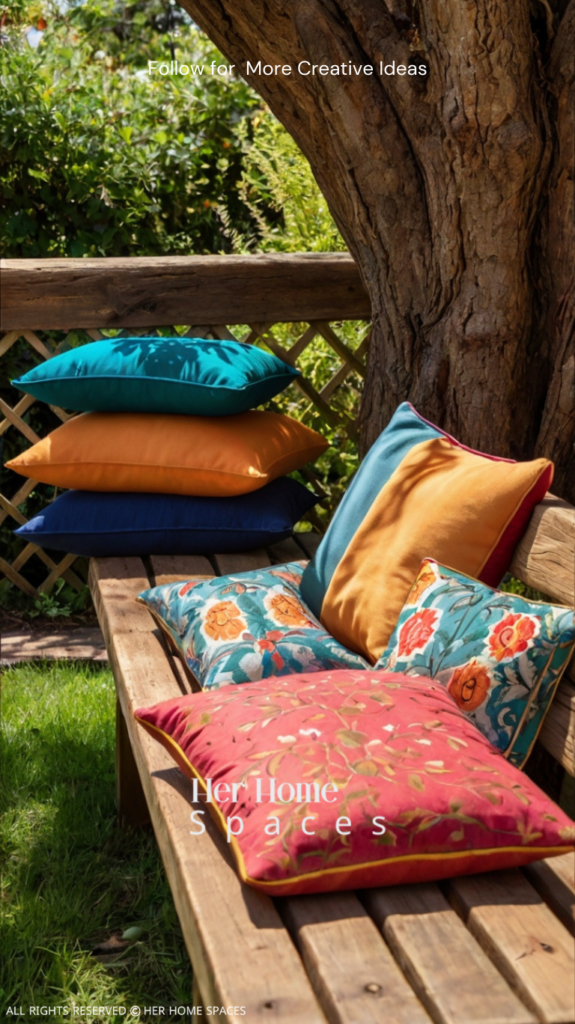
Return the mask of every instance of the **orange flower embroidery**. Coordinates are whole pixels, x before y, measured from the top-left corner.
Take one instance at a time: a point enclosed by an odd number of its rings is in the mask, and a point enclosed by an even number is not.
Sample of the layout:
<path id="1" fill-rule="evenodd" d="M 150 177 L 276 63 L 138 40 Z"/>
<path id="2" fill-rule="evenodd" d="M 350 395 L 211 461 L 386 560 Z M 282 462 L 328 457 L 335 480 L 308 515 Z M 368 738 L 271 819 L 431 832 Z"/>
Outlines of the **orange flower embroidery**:
<path id="1" fill-rule="evenodd" d="M 487 670 L 474 659 L 469 663 L 455 670 L 447 685 L 447 689 L 460 709 L 468 712 L 476 710 L 484 701 L 489 691 L 490 685 L 490 678 Z"/>
<path id="2" fill-rule="evenodd" d="M 232 601 L 221 601 L 208 609 L 204 625 L 205 632 L 214 640 L 232 640 L 238 637 L 247 626 L 237 607 Z"/>
<path id="3" fill-rule="evenodd" d="M 498 661 L 512 657 L 516 654 L 526 650 L 528 646 L 528 641 L 534 637 L 538 631 L 538 622 L 534 618 L 516 613 L 510 613 L 501 620 L 494 628 L 489 637 L 489 653 Z"/>
<path id="4" fill-rule="evenodd" d="M 417 604 L 422 594 L 435 582 L 437 578 L 435 573 L 428 562 L 424 562 L 417 578 L 409 594 L 406 604 L 413 605 Z"/>
<path id="5" fill-rule="evenodd" d="M 422 649 L 426 644 L 432 635 L 438 618 L 438 611 L 431 609 L 424 609 L 417 612 L 404 623 L 399 632 L 398 658 L 411 655 L 417 649 Z"/>
<path id="6" fill-rule="evenodd" d="M 303 627 L 312 625 L 311 621 L 305 614 L 301 605 L 296 598 L 286 594 L 277 594 L 269 601 L 269 607 L 275 619 L 281 624 L 286 626 Z"/>

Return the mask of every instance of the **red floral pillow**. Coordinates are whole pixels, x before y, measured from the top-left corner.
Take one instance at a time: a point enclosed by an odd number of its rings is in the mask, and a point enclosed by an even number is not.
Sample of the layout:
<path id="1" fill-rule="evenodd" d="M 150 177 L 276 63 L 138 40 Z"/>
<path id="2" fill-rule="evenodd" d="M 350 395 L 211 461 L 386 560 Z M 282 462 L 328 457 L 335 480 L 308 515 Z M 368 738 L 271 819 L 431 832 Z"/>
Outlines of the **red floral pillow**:
<path id="1" fill-rule="evenodd" d="M 445 689 L 427 679 L 378 671 L 346 670 L 267 679 L 240 690 L 233 686 L 174 699 L 136 712 L 136 719 L 169 750 L 184 773 L 195 782 L 193 800 L 204 799 L 231 845 L 242 880 L 274 895 L 324 891 L 429 880 L 524 864 L 573 849 L 575 825 L 534 783 L 504 759 L 461 712 Z M 190 840 L 203 829 L 202 809 L 191 813 Z"/>

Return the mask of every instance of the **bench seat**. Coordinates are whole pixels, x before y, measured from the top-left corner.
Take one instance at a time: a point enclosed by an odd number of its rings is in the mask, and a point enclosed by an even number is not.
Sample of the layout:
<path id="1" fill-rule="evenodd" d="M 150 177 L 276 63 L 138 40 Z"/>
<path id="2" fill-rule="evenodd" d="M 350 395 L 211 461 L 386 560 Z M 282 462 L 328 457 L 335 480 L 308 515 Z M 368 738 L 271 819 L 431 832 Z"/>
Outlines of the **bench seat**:
<path id="1" fill-rule="evenodd" d="M 383 1024 L 423 1024 L 432 1020 L 440 1024 L 574 1024 L 575 998 L 573 951 L 575 892 L 573 855 L 569 854 L 516 869 L 434 883 L 331 894 L 272 899 L 240 882 L 224 839 L 208 816 L 204 835 L 189 835 L 192 788 L 168 755 L 133 719 L 134 709 L 192 691 L 198 686 L 169 648 L 147 609 L 134 600 L 142 589 L 199 575 L 225 575 L 312 556 L 317 535 L 302 534 L 271 548 L 238 555 L 92 559 L 90 583 L 117 688 L 117 777 L 120 823 L 140 826 L 151 819 L 192 963 L 195 1007 L 227 1007 L 226 1020 L 291 1024 Z M 571 677 L 563 681 L 540 738 L 544 746 L 573 774 L 575 687 Z M 540 558 L 537 521 L 515 561 L 532 585 L 549 567 L 549 544 Z M 563 565 L 552 570 L 566 591 Z"/>

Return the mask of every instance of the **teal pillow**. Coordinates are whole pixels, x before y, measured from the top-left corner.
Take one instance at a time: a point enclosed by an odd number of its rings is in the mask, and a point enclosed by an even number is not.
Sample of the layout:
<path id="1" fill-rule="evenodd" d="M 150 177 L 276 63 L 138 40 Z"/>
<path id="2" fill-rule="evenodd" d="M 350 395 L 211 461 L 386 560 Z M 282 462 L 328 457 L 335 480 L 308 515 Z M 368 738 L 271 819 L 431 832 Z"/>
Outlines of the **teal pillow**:
<path id="1" fill-rule="evenodd" d="M 49 404 L 75 411 L 151 412 L 202 415 L 219 415 L 241 413 L 266 402 L 285 388 L 299 375 L 299 371 L 258 347 L 234 341 L 165 337 L 127 338 L 106 339 L 73 349 L 49 359 L 13 381 L 14 386 Z"/>
<path id="2" fill-rule="evenodd" d="M 266 678 L 345 668 L 368 669 L 368 664 L 358 655 L 351 653 L 324 630 L 301 600 L 299 589 L 304 563 L 294 563 L 221 577 L 192 579 L 187 582 L 163 585 L 140 593 L 138 600 L 145 604 L 176 647 L 187 665 L 204 689 L 214 689 L 231 684 L 249 683 Z"/>
<path id="3" fill-rule="evenodd" d="M 454 700 L 492 744 L 498 748 L 515 766 L 521 767 L 530 753 L 560 679 L 575 646 L 575 613 L 573 609 L 527 600 L 516 594 L 499 591 L 430 559 L 425 558 L 386 649 L 374 668 L 403 674 L 428 677 L 444 685 Z"/>

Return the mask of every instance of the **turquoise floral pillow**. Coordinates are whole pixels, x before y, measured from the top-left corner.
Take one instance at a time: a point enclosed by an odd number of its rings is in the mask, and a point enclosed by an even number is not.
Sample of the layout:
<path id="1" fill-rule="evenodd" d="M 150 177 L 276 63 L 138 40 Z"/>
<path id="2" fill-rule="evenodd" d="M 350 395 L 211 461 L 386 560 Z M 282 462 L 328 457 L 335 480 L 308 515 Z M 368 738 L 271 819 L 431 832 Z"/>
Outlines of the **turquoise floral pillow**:
<path id="1" fill-rule="evenodd" d="M 305 563 L 295 562 L 287 565 L 221 577 L 193 579 L 184 583 L 169 584 L 151 589 L 139 595 L 138 600 L 145 603 L 164 631 L 168 633 L 187 665 L 204 689 L 215 689 L 230 684 L 250 682 L 270 677 L 332 669 L 368 669 L 368 663 L 358 655 L 350 652 L 328 634 L 303 603 L 299 595 L 299 585 Z"/>
<path id="2" fill-rule="evenodd" d="M 520 768 L 529 755 L 575 643 L 575 612 L 569 608 L 529 601 L 515 594 L 498 591 L 429 559 L 424 559 L 387 647 L 375 667 L 403 674 L 427 676 L 443 684 L 456 702 L 487 738 Z"/>

